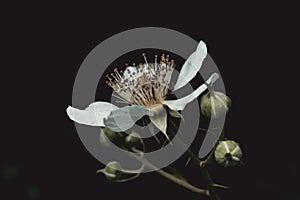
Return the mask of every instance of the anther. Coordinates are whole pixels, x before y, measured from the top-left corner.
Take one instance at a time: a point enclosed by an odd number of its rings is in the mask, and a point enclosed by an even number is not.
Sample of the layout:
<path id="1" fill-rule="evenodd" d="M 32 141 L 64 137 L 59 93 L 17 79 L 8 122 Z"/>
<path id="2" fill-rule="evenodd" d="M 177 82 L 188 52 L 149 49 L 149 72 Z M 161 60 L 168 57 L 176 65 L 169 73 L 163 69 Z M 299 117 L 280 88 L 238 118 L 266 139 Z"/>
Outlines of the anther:
<path id="1" fill-rule="evenodd" d="M 118 71 L 116 67 L 114 70 L 114 71 L 116 75 L 120 80 L 121 78 L 121 76 Z"/>
<path id="2" fill-rule="evenodd" d="M 112 79 L 108 76 L 110 75 L 106 75 L 106 78 L 110 80 L 108 81 L 112 81 Z"/>
<path id="3" fill-rule="evenodd" d="M 169 55 L 165 56 L 167 57 L 166 60 L 166 62 L 169 62 Z"/>
<path id="4" fill-rule="evenodd" d="M 165 54 L 162 54 L 161 57 L 161 61 L 164 62 L 165 62 Z"/>

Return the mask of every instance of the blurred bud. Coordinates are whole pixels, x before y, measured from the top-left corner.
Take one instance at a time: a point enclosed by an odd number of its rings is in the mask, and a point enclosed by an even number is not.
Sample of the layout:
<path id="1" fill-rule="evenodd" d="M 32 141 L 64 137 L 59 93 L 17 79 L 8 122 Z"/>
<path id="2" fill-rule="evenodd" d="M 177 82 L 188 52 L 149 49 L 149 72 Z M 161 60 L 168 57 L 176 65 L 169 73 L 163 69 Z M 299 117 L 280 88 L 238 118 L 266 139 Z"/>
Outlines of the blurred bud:
<path id="1" fill-rule="evenodd" d="M 101 128 L 101 131 L 99 137 L 100 144 L 105 146 L 109 146 L 109 141 L 117 145 L 122 145 L 122 143 L 124 140 L 125 135 L 123 133 L 119 132 L 115 132 L 109 129 L 110 128 Z"/>
<path id="2" fill-rule="evenodd" d="M 201 111 L 204 116 L 209 118 L 211 117 L 213 118 L 217 118 L 228 111 L 231 106 L 231 99 L 223 93 L 221 92 L 214 91 L 210 91 L 210 92 L 202 96 L 200 104 L 201 108 Z"/>
<path id="3" fill-rule="evenodd" d="M 239 145 L 239 144 L 232 140 L 229 140 L 225 141 L 220 141 L 216 148 L 214 154 L 215 159 L 218 164 L 225 167 L 238 165 L 237 164 L 239 163 L 242 156 L 242 151 Z"/>
<path id="4" fill-rule="evenodd" d="M 121 165 L 116 161 L 111 161 L 113 162 L 109 162 L 104 169 L 98 170 L 97 173 L 103 173 L 108 180 L 113 181 L 118 181 L 122 174 Z"/>
<path id="5" fill-rule="evenodd" d="M 125 145 L 129 150 L 133 150 L 131 149 L 134 148 L 141 151 L 144 151 L 144 143 L 142 139 L 139 135 L 139 134 L 133 131 L 132 133 L 128 135 L 125 139 Z"/>
<path id="6" fill-rule="evenodd" d="M 4 166 L 4 168 L 2 170 L 2 174 L 0 174 L 1 177 L 1 175 L 6 179 L 13 179 L 20 175 L 20 170 L 21 172 L 20 166 L 14 164 L 10 164 L 6 166 Z"/>

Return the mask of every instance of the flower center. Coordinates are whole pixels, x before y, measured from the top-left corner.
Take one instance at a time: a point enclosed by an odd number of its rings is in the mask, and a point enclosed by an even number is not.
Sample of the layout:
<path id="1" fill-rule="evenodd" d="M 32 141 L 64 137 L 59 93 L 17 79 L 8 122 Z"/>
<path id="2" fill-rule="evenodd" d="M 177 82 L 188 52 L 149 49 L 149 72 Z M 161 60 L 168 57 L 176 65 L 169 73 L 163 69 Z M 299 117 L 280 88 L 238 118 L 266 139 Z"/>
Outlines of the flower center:
<path id="1" fill-rule="evenodd" d="M 146 107 L 150 107 L 155 104 L 161 104 L 167 95 L 172 73 L 175 65 L 173 60 L 169 61 L 169 55 L 165 56 L 164 54 L 161 55 L 161 59 L 159 63 L 157 63 L 157 56 L 155 56 L 155 63 L 148 63 L 145 54 L 143 54 L 145 60 L 144 64 L 129 66 L 124 70 L 124 73 L 120 72 L 115 68 L 114 71 L 110 76 L 108 74 L 107 77 L 108 81 L 106 83 L 114 89 L 113 95 L 125 103 L 136 105 L 142 105 Z"/>

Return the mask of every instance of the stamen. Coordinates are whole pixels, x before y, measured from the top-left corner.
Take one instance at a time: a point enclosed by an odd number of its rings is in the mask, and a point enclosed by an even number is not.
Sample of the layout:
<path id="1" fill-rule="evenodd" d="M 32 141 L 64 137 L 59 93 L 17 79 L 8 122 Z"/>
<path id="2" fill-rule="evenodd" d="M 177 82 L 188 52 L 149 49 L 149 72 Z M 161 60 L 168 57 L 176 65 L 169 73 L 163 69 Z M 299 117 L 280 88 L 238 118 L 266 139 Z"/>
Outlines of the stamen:
<path id="1" fill-rule="evenodd" d="M 155 55 L 155 67 L 154 68 L 156 72 L 157 69 L 157 55 Z"/>
<path id="2" fill-rule="evenodd" d="M 140 63 L 137 67 L 134 62 L 130 68 L 127 63 L 124 72 L 115 68 L 113 73 L 106 75 L 107 79 L 106 84 L 110 86 L 114 91 L 114 95 L 117 99 L 130 104 L 138 105 L 142 105 L 148 107 L 161 103 L 165 98 L 168 92 L 169 84 L 173 70 L 175 65 L 174 60 L 170 60 L 169 55 L 162 54 L 159 64 L 157 60 L 158 55 L 155 55 L 154 63 L 148 63 L 145 52 L 141 55 L 143 55 L 145 62 L 144 64 Z"/>
<path id="3" fill-rule="evenodd" d="M 142 55 L 144 58 L 146 64 L 148 65 L 147 59 L 146 58 L 146 54 L 144 52 Z"/>
<path id="4" fill-rule="evenodd" d="M 168 64 L 169 60 L 169 55 L 167 55 L 166 61 Z"/>
<path id="5" fill-rule="evenodd" d="M 114 81 L 118 82 L 118 80 L 114 73 L 111 73 L 111 76 L 116 80 Z"/>
<path id="6" fill-rule="evenodd" d="M 114 70 L 114 71 L 118 78 L 119 78 L 120 80 L 121 76 L 118 71 L 116 67 Z"/>
<path id="7" fill-rule="evenodd" d="M 161 57 L 161 61 L 164 62 L 165 62 L 165 54 L 162 54 Z"/>
<path id="8" fill-rule="evenodd" d="M 127 101 L 117 95 L 113 94 L 112 95 L 118 99 L 123 103 L 127 103 Z"/>
<path id="9" fill-rule="evenodd" d="M 108 81 L 112 81 L 112 79 L 108 76 L 110 75 L 106 75 L 106 77 L 110 80 Z"/>

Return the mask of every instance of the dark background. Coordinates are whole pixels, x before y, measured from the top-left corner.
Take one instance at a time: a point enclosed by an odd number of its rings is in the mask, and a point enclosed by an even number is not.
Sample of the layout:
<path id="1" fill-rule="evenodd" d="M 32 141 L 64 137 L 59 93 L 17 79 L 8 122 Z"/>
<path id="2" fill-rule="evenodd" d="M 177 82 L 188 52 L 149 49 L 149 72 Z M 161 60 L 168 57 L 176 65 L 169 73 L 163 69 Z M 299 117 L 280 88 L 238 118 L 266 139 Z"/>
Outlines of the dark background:
<path id="1" fill-rule="evenodd" d="M 105 198 L 114 199 L 123 198 L 142 199 L 166 198 L 181 199 L 205 199 L 153 173 L 143 174 L 139 179 L 123 184 L 110 183 L 101 175 L 94 172 L 103 165 L 90 155 L 80 141 L 73 123 L 65 114 L 66 107 L 71 104 L 72 87 L 77 72 L 83 60 L 94 47 L 110 36 L 132 28 L 151 26 L 170 28 L 188 35 L 198 41 L 203 39 L 208 46 L 209 52 L 219 69 L 225 83 L 227 92 L 233 101 L 233 105 L 226 122 L 226 136 L 240 142 L 244 154 L 243 161 L 244 165 L 229 169 L 214 166 L 210 171 L 216 182 L 228 185 L 231 189 L 218 191 L 224 199 L 298 199 L 300 194 L 296 182 L 300 177 L 299 166 L 296 154 L 299 141 L 296 137 L 298 133 L 297 118 L 289 113 L 296 114 L 298 106 L 297 91 L 291 88 L 298 85 L 295 70 L 299 64 L 296 60 L 298 52 L 296 36 L 297 15 L 290 5 L 260 4 L 217 4 L 210 6 L 185 2 L 168 4 L 149 2 L 139 2 L 133 5 L 126 2 L 95 5 L 91 4 L 47 4 L 27 2 L 23 4 L 3 5 L 1 34 L 2 80 L 3 124 L 0 152 L 0 176 L 0 199 L 94 199 Z M 194 183 L 202 183 L 197 168 L 187 167 L 187 174 Z"/>

